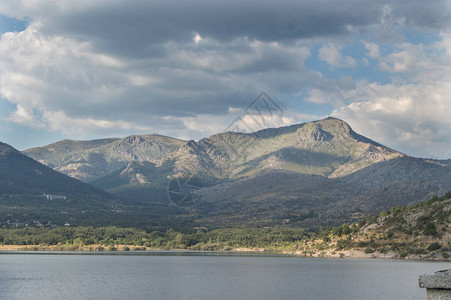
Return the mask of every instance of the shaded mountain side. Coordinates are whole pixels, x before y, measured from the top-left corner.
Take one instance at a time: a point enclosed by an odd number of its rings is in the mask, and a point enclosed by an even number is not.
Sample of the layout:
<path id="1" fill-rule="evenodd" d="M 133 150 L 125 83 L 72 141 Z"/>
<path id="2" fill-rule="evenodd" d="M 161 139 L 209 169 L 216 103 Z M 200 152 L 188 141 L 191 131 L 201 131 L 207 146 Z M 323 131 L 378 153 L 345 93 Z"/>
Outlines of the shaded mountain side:
<path id="1" fill-rule="evenodd" d="M 352 184 L 360 188 L 372 188 L 381 187 L 390 183 L 412 181 L 426 182 L 432 185 L 440 186 L 445 190 L 451 190 L 451 166 L 436 160 L 429 160 L 405 156 L 386 161 L 375 163 L 365 168 L 341 178 L 346 182 Z"/>
<path id="2" fill-rule="evenodd" d="M 420 181 L 392 182 L 381 187 L 365 189 L 349 183 L 341 179 L 327 178 L 322 176 L 299 174 L 282 170 L 264 171 L 256 176 L 209 187 L 203 190 L 202 197 L 198 204 L 198 223 L 205 225 L 214 226 L 218 223 L 222 226 L 250 226 L 257 225 L 262 226 L 285 225 L 301 227 L 314 227 L 337 224 L 356 220 L 369 213 L 374 214 L 397 205 L 404 205 L 425 200 L 436 194 L 443 194 L 445 190 L 437 186 Z"/>
<path id="3" fill-rule="evenodd" d="M 167 192 L 169 181 L 169 175 L 172 174 L 172 168 L 173 164 L 166 160 L 162 165 L 158 166 L 150 162 L 131 162 L 124 168 L 113 172 L 113 173 L 90 182 L 91 185 L 117 195 L 126 200 L 127 204 L 136 204 L 140 203 L 144 205 L 155 204 L 159 204 L 168 205 L 169 203 Z"/>
<path id="4" fill-rule="evenodd" d="M 107 193 L 92 186 L 55 171 L 50 168 L 39 163 L 6 144 L 0 142 L 0 194 L 31 194 L 42 195 L 43 193 L 52 194 L 62 194 L 67 195 L 95 197 L 99 199 L 107 200 L 113 197 Z"/>
<path id="5" fill-rule="evenodd" d="M 94 226 L 107 226 L 111 225 L 127 227 L 131 226 L 150 229 L 161 229 L 185 227 L 193 227 L 192 218 L 181 209 L 176 208 L 165 205 L 141 205 L 134 203 L 123 204 L 118 197 L 73 178 L 53 170 L 28 157 L 7 144 L 0 143 L 0 227 L 17 228 L 31 226 L 46 226 L 51 227 L 55 225 L 63 226 L 68 221 L 71 225 Z M 47 199 L 43 194 L 65 196 L 65 198 Z"/>
<path id="6" fill-rule="evenodd" d="M 442 187 L 419 181 L 405 181 L 401 182 L 393 182 L 379 188 L 364 190 L 357 186 L 353 186 L 354 196 L 349 198 L 341 199 L 322 208 L 329 213 L 324 216 L 323 224 L 331 223 L 335 223 L 336 219 L 341 219 L 341 223 L 355 220 L 355 218 L 349 218 L 349 214 L 353 215 L 358 214 L 377 214 L 383 210 L 399 205 L 407 205 L 428 199 L 434 195 L 443 195 L 446 191 Z"/>
<path id="7" fill-rule="evenodd" d="M 317 213 L 322 211 L 321 207 L 342 198 L 353 196 L 352 190 L 338 181 L 315 175 L 298 174 L 281 170 L 263 172 L 256 176 L 209 187 L 202 191 L 202 197 L 198 203 L 199 217 L 198 222 L 203 225 L 218 226 L 235 226 L 239 225 L 252 226 L 286 225 L 301 226 L 308 225 L 313 216 L 306 217 L 311 210 L 315 211 L 315 220 L 317 220 Z"/>
<path id="8" fill-rule="evenodd" d="M 92 141 L 71 141 L 67 140 L 43 147 L 30 149 L 23 152 L 27 155 L 53 168 L 58 171 L 86 182 L 92 181 L 124 168 L 131 162 L 148 162 L 157 163 L 171 153 L 177 150 L 185 142 L 181 140 L 158 135 L 137 135 L 119 139 L 108 139 Z"/>

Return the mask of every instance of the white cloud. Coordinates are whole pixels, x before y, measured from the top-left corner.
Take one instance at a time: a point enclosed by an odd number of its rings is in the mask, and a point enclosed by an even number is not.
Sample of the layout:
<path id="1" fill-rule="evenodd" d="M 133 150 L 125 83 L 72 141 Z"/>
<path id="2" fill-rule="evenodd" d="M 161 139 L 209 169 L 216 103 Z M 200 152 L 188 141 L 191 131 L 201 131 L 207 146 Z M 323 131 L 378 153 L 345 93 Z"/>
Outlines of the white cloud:
<path id="1" fill-rule="evenodd" d="M 87 132 L 93 133 L 98 132 L 127 132 L 131 131 L 140 132 L 144 131 L 151 132 L 154 128 L 119 120 L 115 121 L 87 118 L 74 118 L 68 117 L 63 111 L 50 112 L 46 111 L 42 117 L 42 122 L 49 129 L 62 132 L 76 138 L 85 136 Z"/>
<path id="2" fill-rule="evenodd" d="M 110 132 L 114 126 L 120 132 L 153 128 L 160 126 L 164 129 L 168 121 L 161 118 L 165 116 L 186 121 L 176 123 L 183 127 L 178 130 L 192 129 L 193 136 L 198 136 L 198 132 L 186 120 L 192 118 L 204 124 L 200 116 L 213 116 L 224 115 L 230 106 L 244 106 L 263 90 L 273 93 L 280 91 L 300 91 L 303 82 L 311 80 L 311 71 L 305 70 L 304 61 L 310 54 L 307 48 L 297 44 L 289 46 L 271 42 L 250 41 L 245 38 L 235 40 L 225 44 L 210 38 L 203 38 L 197 45 L 169 42 L 164 45 L 165 55 L 161 57 L 131 60 L 96 51 L 91 42 L 47 34 L 40 23 L 31 23 L 25 31 L 5 33 L 0 40 L 0 96 L 17 106 L 8 120 L 16 123 L 58 132 L 67 135 L 97 132 Z M 216 123 L 215 129 L 221 129 Z"/>
<path id="3" fill-rule="evenodd" d="M 340 51 L 341 49 L 335 45 L 331 44 L 327 44 L 319 49 L 318 52 L 318 58 L 323 61 L 327 62 L 329 64 L 334 67 L 355 67 L 357 64 L 354 58 L 353 58 L 349 56 L 343 56 L 343 55 Z"/>
<path id="4" fill-rule="evenodd" d="M 8 117 L 6 119 L 13 122 L 24 125 L 36 128 L 45 128 L 44 124 L 35 118 L 33 111 L 28 107 L 21 105 L 17 105 L 17 109 Z"/>
<path id="5" fill-rule="evenodd" d="M 390 72 L 398 72 L 402 73 L 411 71 L 415 68 L 421 68 L 425 66 L 421 66 L 426 59 L 425 54 L 426 56 L 425 48 L 421 45 L 403 44 L 405 45 L 400 45 L 401 50 L 390 54 L 380 58 L 380 67 L 384 70 Z"/>
<path id="6" fill-rule="evenodd" d="M 421 156 L 431 156 L 445 158 L 451 157 L 451 97 L 451 56 L 449 40 L 449 34 L 442 33 L 443 40 L 429 46 L 406 44 L 400 44 L 395 52 L 380 58 L 383 69 L 392 72 L 402 72 L 405 77 L 395 83 L 384 84 L 359 81 L 357 87 L 339 94 L 334 91 L 322 97 L 340 97 L 345 104 L 337 107 L 333 114 L 348 121 L 360 132 L 364 132 L 377 141 L 383 141 L 393 148 L 403 150 L 408 153 Z"/>
<path id="7" fill-rule="evenodd" d="M 379 47 L 378 45 L 374 43 L 368 42 L 363 41 L 363 43 L 365 47 L 368 51 L 369 52 L 368 55 L 370 58 L 375 58 L 379 57 L 380 53 Z"/>
<path id="8" fill-rule="evenodd" d="M 104 54 L 92 53 L 88 42 L 79 43 L 73 40 L 58 36 L 49 37 L 42 34 L 39 23 L 33 23 L 25 31 L 14 33 L 10 32 L 3 35 L 0 40 L 0 88 L 1 96 L 20 107 L 25 107 L 38 115 L 48 111 L 70 110 L 72 109 L 86 107 L 95 102 L 106 102 L 123 88 L 123 82 L 127 82 L 127 75 L 122 73 L 120 69 L 124 64 L 114 58 Z"/>

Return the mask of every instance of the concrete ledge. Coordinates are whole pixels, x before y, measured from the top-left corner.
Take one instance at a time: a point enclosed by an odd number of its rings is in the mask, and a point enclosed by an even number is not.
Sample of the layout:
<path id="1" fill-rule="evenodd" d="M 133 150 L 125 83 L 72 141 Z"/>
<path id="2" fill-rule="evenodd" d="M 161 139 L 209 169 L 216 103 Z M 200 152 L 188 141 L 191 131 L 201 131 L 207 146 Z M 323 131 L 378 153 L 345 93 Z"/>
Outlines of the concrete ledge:
<path id="1" fill-rule="evenodd" d="M 433 273 L 422 275 L 419 278 L 419 287 L 427 289 L 427 300 L 451 300 L 451 269 L 448 270 L 444 270 Z"/>
<path id="2" fill-rule="evenodd" d="M 419 285 L 421 288 L 434 289 L 447 289 L 451 290 L 451 269 L 447 270 L 443 270 L 433 273 L 422 275 L 419 278 Z"/>

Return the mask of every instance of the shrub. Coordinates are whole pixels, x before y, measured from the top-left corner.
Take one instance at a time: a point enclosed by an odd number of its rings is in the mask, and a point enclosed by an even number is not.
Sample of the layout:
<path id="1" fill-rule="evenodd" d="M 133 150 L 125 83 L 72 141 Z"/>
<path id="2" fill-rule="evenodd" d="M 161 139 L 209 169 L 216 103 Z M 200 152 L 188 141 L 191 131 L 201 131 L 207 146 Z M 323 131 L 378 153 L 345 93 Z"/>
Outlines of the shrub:
<path id="1" fill-rule="evenodd" d="M 342 233 L 345 235 L 347 235 L 351 233 L 352 231 L 348 223 L 347 225 L 346 223 L 342 225 Z"/>
<path id="2" fill-rule="evenodd" d="M 383 254 L 387 253 L 388 251 L 388 249 L 384 247 L 380 249 L 379 248 L 379 252 Z"/>
<path id="3" fill-rule="evenodd" d="M 433 251 L 437 250 L 441 248 L 441 245 L 437 242 L 433 242 L 435 243 L 430 244 L 427 249 L 429 251 Z"/>
<path id="4" fill-rule="evenodd" d="M 383 210 L 379 215 L 380 218 L 383 218 L 389 215 L 391 213 L 389 211 L 385 210 Z"/>
<path id="5" fill-rule="evenodd" d="M 435 223 L 429 222 L 426 223 L 424 229 L 423 228 L 423 232 L 425 235 L 429 235 L 434 236 L 438 234 L 438 233 L 434 224 Z"/>
<path id="6" fill-rule="evenodd" d="M 368 243 L 364 241 L 359 241 L 361 242 L 358 242 L 357 246 L 361 248 L 366 247 Z"/>
<path id="7" fill-rule="evenodd" d="M 347 239 L 341 239 L 343 240 L 338 240 L 337 242 L 337 246 L 338 250 L 346 249 L 350 247 L 351 245 L 351 241 Z"/>
<path id="8" fill-rule="evenodd" d="M 414 248 L 416 249 L 412 249 L 410 252 L 413 254 L 425 254 L 426 252 L 424 249 L 420 248 Z"/>
<path id="9" fill-rule="evenodd" d="M 403 211 L 404 209 L 405 211 L 405 208 L 399 205 L 394 207 L 393 206 L 390 210 L 390 213 L 396 216 L 397 215 Z"/>
<path id="10" fill-rule="evenodd" d="M 342 234 L 342 227 L 335 227 L 331 229 L 330 233 L 334 236 L 341 236 Z"/>
<path id="11" fill-rule="evenodd" d="M 375 251 L 375 250 L 369 247 L 368 247 L 364 249 L 364 253 L 370 254 L 368 253 L 374 253 Z"/>

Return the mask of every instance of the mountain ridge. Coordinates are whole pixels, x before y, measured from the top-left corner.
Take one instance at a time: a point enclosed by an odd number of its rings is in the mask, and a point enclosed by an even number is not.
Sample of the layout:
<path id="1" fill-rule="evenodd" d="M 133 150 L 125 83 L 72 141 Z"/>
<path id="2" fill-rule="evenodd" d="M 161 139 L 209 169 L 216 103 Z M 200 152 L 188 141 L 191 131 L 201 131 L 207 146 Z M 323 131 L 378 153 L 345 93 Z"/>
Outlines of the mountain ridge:
<path id="1" fill-rule="evenodd" d="M 215 173 L 216 177 L 239 177 L 246 174 L 246 169 L 254 173 L 267 167 L 283 168 L 284 163 L 287 169 L 304 173 L 311 173 L 320 174 L 337 172 L 335 177 L 343 176 L 377 161 L 386 160 L 405 155 L 366 138 L 354 132 L 346 122 L 335 118 L 328 118 L 318 121 L 310 122 L 278 128 L 263 129 L 254 133 L 223 133 L 214 135 L 209 138 L 204 138 L 196 142 L 190 141 L 179 149 L 175 159 L 176 167 L 187 169 L 192 173 L 202 172 L 202 165 L 209 169 L 210 173 Z M 322 170 L 302 170 L 302 165 L 309 166 L 320 163 L 315 157 L 308 157 L 299 163 L 299 159 L 313 153 L 323 154 L 323 157 L 317 157 L 320 161 L 329 154 L 329 164 L 323 164 Z M 283 161 L 283 156 L 290 155 L 290 149 L 298 152 L 291 155 L 298 160 L 293 162 Z M 334 159 L 336 164 L 342 165 L 341 169 L 333 167 Z M 227 168 L 235 168 L 228 172 Z"/>
<path id="2" fill-rule="evenodd" d="M 167 151 L 171 152 L 186 141 L 160 135 L 150 134 L 148 135 L 133 135 L 122 138 L 117 138 L 99 139 L 91 141 L 80 141 L 66 140 L 54 143 L 46 146 L 33 148 L 25 150 L 24 153 L 32 158 L 65 174 L 83 181 L 88 182 L 109 174 L 121 168 L 125 168 L 127 164 L 135 160 L 157 162 Z M 79 146 L 71 149 L 63 150 L 59 150 L 54 147 L 62 144 L 65 146 L 75 145 Z M 145 153 L 149 150 L 150 154 Z"/>
<path id="3" fill-rule="evenodd" d="M 451 163 L 447 160 L 440 161 L 413 157 L 397 151 L 358 134 L 345 121 L 335 118 L 326 119 L 276 128 L 270 128 L 251 133 L 223 132 L 196 141 L 192 140 L 187 141 L 151 135 L 125 137 L 103 145 L 64 156 L 60 164 L 55 169 L 91 183 L 98 188 L 107 190 L 129 201 L 143 205 L 172 205 L 168 198 L 167 190 L 172 179 L 196 176 L 202 181 L 202 197 L 193 207 L 194 211 L 188 213 L 200 224 L 256 225 L 267 226 L 289 224 L 293 226 L 336 224 L 398 205 L 405 205 L 422 201 L 451 189 Z M 315 218 L 303 218 L 311 209 L 315 210 Z M 35 150 L 24 151 L 31 157 L 38 157 Z"/>

